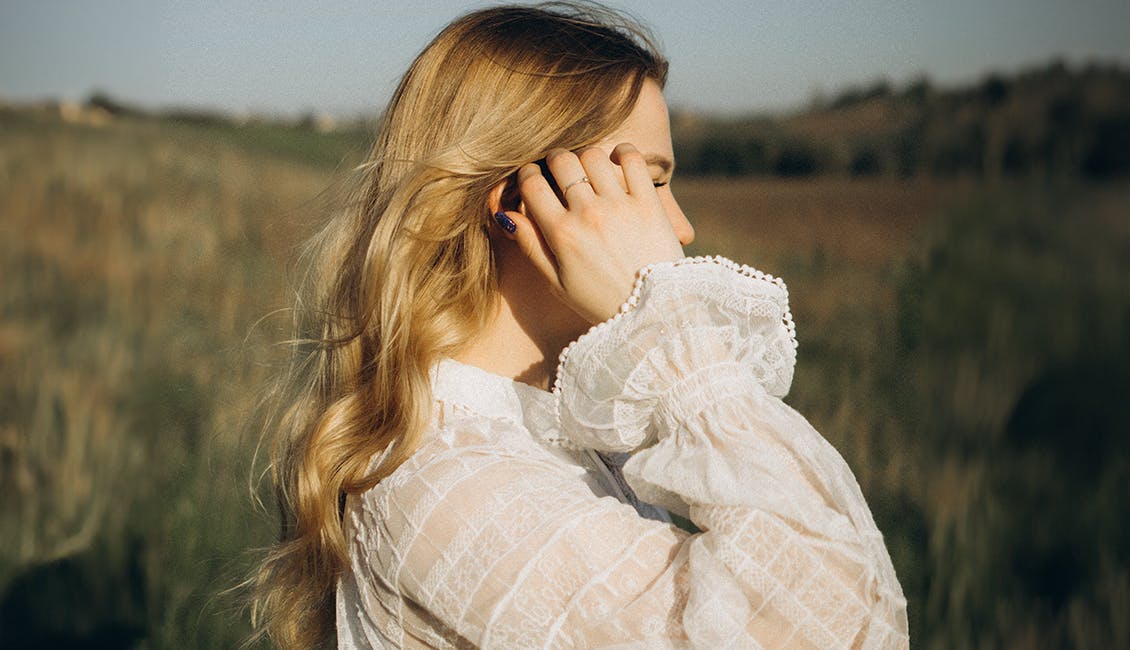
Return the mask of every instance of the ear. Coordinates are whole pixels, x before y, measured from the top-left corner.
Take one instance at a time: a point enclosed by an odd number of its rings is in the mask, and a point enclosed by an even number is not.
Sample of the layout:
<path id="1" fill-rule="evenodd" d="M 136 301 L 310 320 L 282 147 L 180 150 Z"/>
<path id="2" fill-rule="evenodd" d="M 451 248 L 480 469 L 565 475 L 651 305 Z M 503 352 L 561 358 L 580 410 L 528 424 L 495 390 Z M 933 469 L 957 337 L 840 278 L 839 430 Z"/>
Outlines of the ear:
<path id="1" fill-rule="evenodd" d="M 515 224 L 515 218 L 521 217 L 524 222 L 524 215 L 517 189 L 515 177 L 512 175 L 495 185 L 487 196 L 487 207 L 493 226 L 491 230 L 511 240 L 518 240 L 517 236 L 500 223 L 497 215 L 502 212 L 510 222 L 511 226 Z"/>
<path id="2" fill-rule="evenodd" d="M 503 204 L 504 196 L 507 191 L 507 187 L 511 182 L 508 176 L 508 178 L 500 182 L 493 187 L 487 197 L 487 209 L 491 214 L 507 209 Z"/>
<path id="3" fill-rule="evenodd" d="M 561 282 L 557 279 L 555 257 L 533 220 L 528 216 L 517 186 L 517 174 L 513 174 L 493 187 L 488 195 L 487 204 L 492 225 L 489 231 L 491 237 L 498 235 L 516 243 L 519 250 L 548 278 L 559 286 Z M 504 219 L 499 218 L 500 213 Z"/>
<path id="4" fill-rule="evenodd" d="M 511 174 L 493 188 L 490 196 L 492 213 L 499 211 L 523 211 L 522 202 L 518 186 L 517 172 Z"/>

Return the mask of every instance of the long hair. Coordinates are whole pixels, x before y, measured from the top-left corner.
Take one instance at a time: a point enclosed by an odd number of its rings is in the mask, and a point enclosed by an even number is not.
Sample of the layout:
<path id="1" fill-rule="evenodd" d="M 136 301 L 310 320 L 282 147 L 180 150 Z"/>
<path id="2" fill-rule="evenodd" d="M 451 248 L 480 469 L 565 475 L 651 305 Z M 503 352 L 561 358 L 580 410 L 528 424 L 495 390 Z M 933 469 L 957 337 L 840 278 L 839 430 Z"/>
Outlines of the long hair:
<path id="1" fill-rule="evenodd" d="M 403 463 L 417 447 L 433 410 L 429 371 L 440 358 L 454 354 L 482 329 L 498 297 L 495 266 L 488 234 L 490 190 L 555 147 L 574 149 L 600 141 L 626 120 L 646 79 L 665 83 L 667 64 L 637 24 L 596 4 L 554 3 L 545 5 L 501 7 L 474 12 L 451 23 L 416 58 L 391 99 L 368 161 L 359 168 L 358 189 L 350 207 L 332 219 L 315 241 L 309 274 L 313 304 L 299 303 L 295 358 L 288 376 L 291 387 L 271 426 L 275 434 L 270 470 L 281 515 L 281 535 L 254 576 L 253 626 L 283 648 L 313 648 L 332 638 L 334 585 L 348 558 L 341 520 L 345 495 L 367 491 Z"/>

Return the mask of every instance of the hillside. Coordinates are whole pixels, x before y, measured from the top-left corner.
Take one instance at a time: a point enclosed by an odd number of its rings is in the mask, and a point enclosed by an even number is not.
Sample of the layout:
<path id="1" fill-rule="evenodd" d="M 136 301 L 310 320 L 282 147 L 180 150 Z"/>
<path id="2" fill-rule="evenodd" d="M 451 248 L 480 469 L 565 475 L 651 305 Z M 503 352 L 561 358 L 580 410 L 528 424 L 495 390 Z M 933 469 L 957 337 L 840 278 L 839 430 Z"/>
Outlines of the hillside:
<path id="1" fill-rule="evenodd" d="M 960 176 L 990 179 L 1009 177 L 1019 178 L 1082 177 L 1104 179 L 1130 173 L 1130 71 L 1115 65 L 1074 68 L 1056 62 L 1011 76 L 989 75 L 975 85 L 953 88 L 936 87 L 924 78 L 898 89 L 885 82 L 845 89 L 834 98 L 794 114 L 738 119 L 713 119 L 687 114 L 676 115 L 674 131 L 681 172 L 699 175 L 763 175 L 806 176 L 824 174 L 860 176 Z"/>

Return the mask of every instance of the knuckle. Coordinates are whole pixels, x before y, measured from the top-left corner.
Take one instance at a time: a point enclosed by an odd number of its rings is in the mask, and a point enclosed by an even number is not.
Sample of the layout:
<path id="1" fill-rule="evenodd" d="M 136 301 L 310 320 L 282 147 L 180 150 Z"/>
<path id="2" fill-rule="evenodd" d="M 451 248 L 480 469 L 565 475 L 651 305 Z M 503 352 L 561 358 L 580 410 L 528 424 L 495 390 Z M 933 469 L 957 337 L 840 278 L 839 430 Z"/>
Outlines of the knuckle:
<path id="1" fill-rule="evenodd" d="M 531 178 L 540 174 L 540 169 L 536 164 L 528 163 L 519 168 L 517 174 L 517 180 L 519 184 Z"/>
<path id="2" fill-rule="evenodd" d="M 607 154 L 601 149 L 595 146 L 589 146 L 581 150 L 578 155 L 582 162 L 590 164 L 607 158 Z"/>
<path id="3" fill-rule="evenodd" d="M 529 173 L 519 176 L 518 183 L 520 190 L 528 192 L 534 188 L 536 184 L 538 184 L 541 179 L 540 173 Z"/>
<path id="4" fill-rule="evenodd" d="M 598 225 L 603 224 L 606 211 L 600 205 L 586 205 L 580 207 L 578 216 L 584 221 L 596 224 Z"/>
<path id="5" fill-rule="evenodd" d="M 643 154 L 637 149 L 628 144 L 627 146 L 619 151 L 618 155 L 621 165 L 628 164 L 637 164 L 645 162 Z"/>
<path id="6" fill-rule="evenodd" d="M 552 161 L 558 160 L 564 156 L 565 156 L 571 153 L 563 148 L 554 148 L 547 153 L 546 158 L 547 162 Z"/>

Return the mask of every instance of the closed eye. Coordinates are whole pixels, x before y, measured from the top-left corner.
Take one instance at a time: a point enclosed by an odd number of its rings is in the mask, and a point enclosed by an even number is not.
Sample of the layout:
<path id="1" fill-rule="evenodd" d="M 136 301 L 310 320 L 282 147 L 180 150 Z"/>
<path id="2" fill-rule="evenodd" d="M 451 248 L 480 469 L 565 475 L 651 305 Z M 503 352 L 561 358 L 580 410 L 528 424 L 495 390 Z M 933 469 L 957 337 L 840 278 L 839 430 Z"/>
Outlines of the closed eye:
<path id="1" fill-rule="evenodd" d="M 653 184 L 655 188 L 665 187 L 670 183 L 674 170 L 674 161 L 670 158 L 656 154 L 648 154 L 646 158 L 653 180 Z"/>

